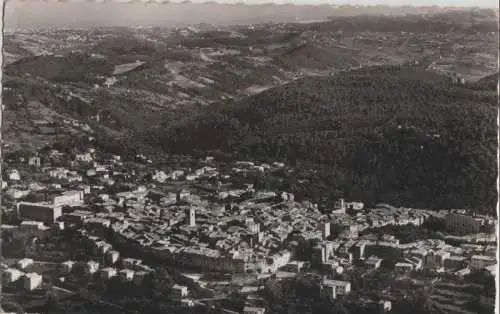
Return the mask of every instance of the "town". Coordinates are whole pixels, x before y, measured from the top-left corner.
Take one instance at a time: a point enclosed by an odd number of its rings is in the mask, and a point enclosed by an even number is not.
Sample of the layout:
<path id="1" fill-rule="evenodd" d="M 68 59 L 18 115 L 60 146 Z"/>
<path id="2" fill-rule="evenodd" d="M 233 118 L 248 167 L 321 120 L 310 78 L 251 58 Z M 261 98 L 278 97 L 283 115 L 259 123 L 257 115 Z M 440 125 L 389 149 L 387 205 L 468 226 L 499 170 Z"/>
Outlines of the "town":
<path id="1" fill-rule="evenodd" d="M 4 158 L 2 189 L 2 279 L 3 309 L 9 309 L 7 300 L 26 309 L 35 309 L 53 298 L 61 300 L 75 296 L 110 305 L 122 313 L 127 312 L 112 299 L 110 290 L 124 291 L 136 289 L 168 277 L 166 289 L 173 307 L 182 311 L 197 307 L 214 307 L 225 313 L 269 313 L 263 293 L 266 283 L 293 280 L 298 277 L 312 278 L 318 296 L 329 302 L 340 302 L 354 295 L 366 306 L 372 306 L 382 313 L 390 312 L 393 304 L 418 287 L 437 287 L 431 298 L 439 308 L 451 313 L 469 313 L 453 293 L 460 293 L 466 303 L 468 289 L 458 292 L 461 278 L 480 272 L 496 276 L 496 221 L 494 217 L 476 214 L 470 210 L 448 209 L 439 211 L 422 209 L 396 208 L 386 203 L 369 208 L 360 200 L 338 199 L 334 207 L 325 209 L 309 201 L 296 199 L 292 192 L 256 187 L 255 178 L 278 172 L 294 172 L 293 168 L 278 162 L 267 164 L 253 161 L 225 162 L 212 157 L 169 156 L 160 160 L 140 154 L 132 158 L 102 152 L 93 145 L 94 138 L 89 136 L 83 149 L 65 152 L 52 148 L 9 155 Z M 366 279 L 382 272 L 389 283 L 380 280 L 378 293 L 367 293 Z M 221 301 L 237 294 L 243 302 L 227 305 Z"/>

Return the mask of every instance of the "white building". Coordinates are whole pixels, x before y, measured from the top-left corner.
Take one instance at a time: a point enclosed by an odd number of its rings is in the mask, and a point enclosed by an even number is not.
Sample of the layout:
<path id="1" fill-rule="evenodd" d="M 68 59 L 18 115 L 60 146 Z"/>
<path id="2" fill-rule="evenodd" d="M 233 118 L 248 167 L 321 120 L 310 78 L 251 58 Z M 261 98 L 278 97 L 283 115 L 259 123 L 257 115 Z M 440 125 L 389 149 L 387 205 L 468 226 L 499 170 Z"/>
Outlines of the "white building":
<path id="1" fill-rule="evenodd" d="M 84 191 L 82 190 L 72 190 L 74 191 L 69 191 L 65 192 L 61 195 L 56 197 L 54 197 L 53 202 L 54 206 L 74 206 L 81 205 L 84 201 Z"/>
<path id="2" fill-rule="evenodd" d="M 330 236 L 330 222 L 324 222 L 320 224 L 321 228 L 322 236 L 324 240 Z"/>
<path id="3" fill-rule="evenodd" d="M 379 268 L 380 268 L 381 264 L 383 260 L 375 256 L 370 256 L 369 258 L 364 261 L 366 262 L 364 262 L 367 269 L 371 270 L 375 270 Z"/>
<path id="4" fill-rule="evenodd" d="M 253 218 L 248 218 L 245 220 L 245 224 L 251 233 L 259 233 L 260 231 L 260 224 L 256 223 Z"/>
<path id="5" fill-rule="evenodd" d="M 20 231 L 27 232 L 34 232 L 45 229 L 44 228 L 44 226 L 43 222 L 39 221 L 24 221 L 20 223 L 19 229 Z"/>
<path id="6" fill-rule="evenodd" d="M 17 262 L 17 266 L 21 269 L 25 269 L 30 266 L 34 263 L 33 259 L 27 258 L 23 258 L 25 259 L 22 259 Z"/>
<path id="7" fill-rule="evenodd" d="M 337 200 L 335 204 L 334 209 L 333 208 L 332 213 L 341 214 L 345 214 L 346 205 L 344 199 L 340 198 L 342 199 Z"/>
<path id="8" fill-rule="evenodd" d="M 161 183 L 165 182 L 169 177 L 170 176 L 166 175 L 163 171 L 157 171 L 152 177 L 153 180 L 158 182 Z"/>
<path id="9" fill-rule="evenodd" d="M 384 300 L 380 300 L 378 304 L 379 304 L 379 308 L 381 313 L 390 312 L 392 309 L 392 302 L 390 301 Z"/>
<path id="10" fill-rule="evenodd" d="M 119 252 L 114 250 L 109 250 L 111 251 L 106 252 L 105 259 L 106 257 L 106 262 L 109 264 L 114 264 L 119 260 L 120 254 Z"/>
<path id="11" fill-rule="evenodd" d="M 28 163 L 30 166 L 39 167 L 41 166 L 41 161 L 40 157 L 36 156 L 34 156 L 29 158 Z"/>
<path id="12" fill-rule="evenodd" d="M 129 269 L 123 269 L 119 271 L 119 278 L 123 281 L 132 281 L 134 278 L 134 271 Z"/>
<path id="13" fill-rule="evenodd" d="M 268 258 L 267 259 L 268 268 L 267 266 L 268 271 L 275 272 L 280 268 L 288 264 L 291 259 L 291 252 L 286 250 L 283 250 L 278 253 L 274 254 Z"/>
<path id="14" fill-rule="evenodd" d="M 134 268 L 138 265 L 142 264 L 142 260 L 131 258 L 124 258 L 122 261 L 122 266 L 125 268 L 133 269 Z"/>
<path id="15" fill-rule="evenodd" d="M 196 213 L 194 208 L 190 207 L 186 212 L 188 225 L 191 227 L 195 227 L 196 225 Z"/>
<path id="16" fill-rule="evenodd" d="M 358 211 L 363 209 L 364 207 L 364 203 L 362 202 L 346 202 L 345 205 L 346 208 Z"/>
<path id="17" fill-rule="evenodd" d="M 149 276 L 149 273 L 145 271 L 136 271 L 138 272 L 134 272 L 134 276 L 133 280 L 134 284 L 139 285 L 140 285 L 147 276 Z"/>
<path id="18" fill-rule="evenodd" d="M 351 290 L 351 284 L 350 282 L 334 280 L 327 279 L 323 279 L 323 280 L 320 287 L 320 292 L 322 296 L 332 300 L 343 297 L 344 296 L 348 294 Z"/>
<path id="19" fill-rule="evenodd" d="M 112 249 L 112 245 L 103 241 L 100 241 L 96 243 L 98 253 L 101 255 L 105 255 L 106 253 Z"/>
<path id="20" fill-rule="evenodd" d="M 31 291 L 35 289 L 41 285 L 42 281 L 42 276 L 36 273 L 27 273 L 23 278 L 23 283 L 24 289 Z"/>
<path id="21" fill-rule="evenodd" d="M 243 314 L 265 314 L 265 308 L 257 307 L 245 306 L 243 310 Z"/>
<path id="22" fill-rule="evenodd" d="M 93 160 L 93 158 L 91 154 L 89 153 L 85 153 L 83 154 L 78 154 L 75 156 L 75 160 L 77 161 L 86 162 L 92 162 Z"/>
<path id="23" fill-rule="evenodd" d="M 21 179 L 20 175 L 18 171 L 14 169 L 15 170 L 10 171 L 9 175 L 8 173 L 8 178 L 12 181 L 19 181 Z"/>
<path id="24" fill-rule="evenodd" d="M 414 265 L 410 263 L 409 263 L 400 262 L 395 264 L 395 271 L 400 274 L 404 274 L 409 272 L 413 270 L 414 269 Z"/>
<path id="25" fill-rule="evenodd" d="M 72 270 L 75 264 L 75 262 L 73 261 L 66 261 L 62 263 L 61 264 L 61 271 L 64 273 L 70 273 Z"/>
<path id="26" fill-rule="evenodd" d="M 88 273 L 92 274 L 96 273 L 99 269 L 99 263 L 94 261 L 90 261 L 86 263 L 86 269 Z"/>
<path id="27" fill-rule="evenodd" d="M 413 265 L 413 269 L 417 270 L 421 270 L 423 267 L 423 260 L 417 257 L 413 256 L 410 257 L 405 259 L 405 262 L 409 263 Z"/>
<path id="28" fill-rule="evenodd" d="M 17 269 L 11 268 L 7 268 L 9 269 L 2 270 L 3 274 L 2 278 L 4 283 L 8 283 L 17 281 L 20 277 L 24 275 L 25 274 Z"/>
<path id="29" fill-rule="evenodd" d="M 174 285 L 172 288 L 172 293 L 174 297 L 179 298 L 183 298 L 187 296 L 188 294 L 188 288 L 185 286 L 178 285 Z"/>
<path id="30" fill-rule="evenodd" d="M 116 269 L 108 267 L 100 270 L 100 277 L 103 279 L 108 280 L 116 276 L 117 274 L 117 273 Z"/>

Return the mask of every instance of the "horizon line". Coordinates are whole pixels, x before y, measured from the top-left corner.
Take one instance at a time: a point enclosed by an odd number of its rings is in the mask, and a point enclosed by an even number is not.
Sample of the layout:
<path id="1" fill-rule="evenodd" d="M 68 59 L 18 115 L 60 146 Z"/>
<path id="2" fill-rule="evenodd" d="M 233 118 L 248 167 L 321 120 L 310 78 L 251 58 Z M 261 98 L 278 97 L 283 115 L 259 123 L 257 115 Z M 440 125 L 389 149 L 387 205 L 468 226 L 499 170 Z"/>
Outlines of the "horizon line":
<path id="1" fill-rule="evenodd" d="M 3 0 L 6 7 L 11 3 L 24 5 L 28 3 L 59 4 L 142 4 L 146 5 L 151 4 L 163 4 L 186 5 L 192 4 L 211 5 L 259 6 L 303 6 L 312 7 L 325 6 L 335 8 L 374 8 L 378 7 L 399 8 L 412 8 L 416 9 L 421 8 L 456 9 L 491 9 L 499 12 L 499 6 L 481 6 L 476 3 L 466 4 L 390 4 L 386 3 L 366 4 L 360 4 L 342 3 L 343 0 L 339 0 L 337 4 L 332 1 L 316 0 L 313 4 L 309 0 L 287 1 L 274 1 L 260 2 L 260 0 L 242 0 L 238 1 L 226 0 L 202 0 L 198 1 L 194 0 L 109 0 Z"/>

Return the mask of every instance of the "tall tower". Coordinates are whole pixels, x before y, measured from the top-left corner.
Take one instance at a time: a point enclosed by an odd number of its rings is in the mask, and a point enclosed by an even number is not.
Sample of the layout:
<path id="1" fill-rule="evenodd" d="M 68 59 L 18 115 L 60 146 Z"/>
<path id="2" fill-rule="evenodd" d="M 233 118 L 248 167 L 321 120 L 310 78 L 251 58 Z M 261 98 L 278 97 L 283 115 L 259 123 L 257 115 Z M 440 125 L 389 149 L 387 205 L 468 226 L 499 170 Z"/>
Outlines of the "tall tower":
<path id="1" fill-rule="evenodd" d="M 330 235 L 330 222 L 324 222 L 320 224 L 321 228 L 321 230 L 323 238 L 324 239 L 328 238 Z"/>
<path id="2" fill-rule="evenodd" d="M 344 210 L 345 208 L 345 202 L 343 198 L 340 198 L 337 202 L 337 209 L 339 209 Z"/>
<path id="3" fill-rule="evenodd" d="M 186 210 L 187 222 L 190 227 L 192 227 L 196 226 L 196 213 L 194 208 L 192 207 L 190 207 L 190 208 Z"/>

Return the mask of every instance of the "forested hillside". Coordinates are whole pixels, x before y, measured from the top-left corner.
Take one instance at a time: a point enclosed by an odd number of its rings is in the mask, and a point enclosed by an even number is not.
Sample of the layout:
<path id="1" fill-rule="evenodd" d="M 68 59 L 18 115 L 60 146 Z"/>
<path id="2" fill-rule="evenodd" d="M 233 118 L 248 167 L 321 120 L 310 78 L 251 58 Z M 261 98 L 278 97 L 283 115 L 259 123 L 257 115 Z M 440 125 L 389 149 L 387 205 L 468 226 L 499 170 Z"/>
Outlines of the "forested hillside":
<path id="1" fill-rule="evenodd" d="M 282 184 L 296 193 L 315 198 L 344 196 L 371 202 L 385 202 L 408 206 L 446 208 L 475 208 L 493 213 L 496 199 L 495 187 L 496 169 L 496 95 L 494 90 L 485 92 L 452 83 L 445 78 L 419 68 L 385 67 L 340 74 L 334 77 L 308 78 L 266 91 L 239 103 L 202 108 L 199 112 L 170 118 L 152 135 L 148 132 L 147 139 L 160 142 L 168 152 L 192 152 L 197 149 L 206 150 L 220 150 L 243 157 L 271 160 L 281 160 L 303 167 L 311 167 L 318 170 L 317 174 L 309 179 L 307 186 L 298 184 L 298 178 L 288 174 Z"/>
<path id="2" fill-rule="evenodd" d="M 499 80 L 499 73 L 495 73 L 495 74 L 490 75 L 483 78 L 476 82 L 475 86 L 480 89 L 495 90 L 497 89 L 497 85 Z"/>

